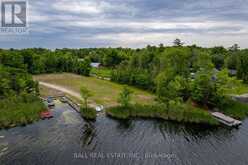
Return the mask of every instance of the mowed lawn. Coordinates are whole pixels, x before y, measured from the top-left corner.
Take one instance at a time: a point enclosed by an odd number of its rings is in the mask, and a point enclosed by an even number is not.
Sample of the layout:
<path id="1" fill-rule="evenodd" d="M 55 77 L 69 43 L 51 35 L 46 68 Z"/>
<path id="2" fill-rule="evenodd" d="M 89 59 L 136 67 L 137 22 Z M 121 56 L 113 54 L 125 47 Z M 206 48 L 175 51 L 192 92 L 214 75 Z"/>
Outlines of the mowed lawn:
<path id="1" fill-rule="evenodd" d="M 114 106 L 118 104 L 117 99 L 118 101 L 119 93 L 122 91 L 123 85 L 122 85 L 105 80 L 101 80 L 94 77 L 86 77 L 74 74 L 66 73 L 63 73 L 59 74 L 46 74 L 34 76 L 34 79 L 40 81 L 60 86 L 78 93 L 80 92 L 80 87 L 83 86 L 90 90 L 93 95 L 90 99 L 91 104 L 101 104 L 105 106 Z M 133 91 L 132 100 L 133 103 L 146 104 L 150 104 L 154 102 L 154 100 L 155 96 L 152 94 L 148 92 L 132 87 L 129 88 Z M 48 92 L 49 90 L 44 87 L 40 87 L 41 93 Z"/>

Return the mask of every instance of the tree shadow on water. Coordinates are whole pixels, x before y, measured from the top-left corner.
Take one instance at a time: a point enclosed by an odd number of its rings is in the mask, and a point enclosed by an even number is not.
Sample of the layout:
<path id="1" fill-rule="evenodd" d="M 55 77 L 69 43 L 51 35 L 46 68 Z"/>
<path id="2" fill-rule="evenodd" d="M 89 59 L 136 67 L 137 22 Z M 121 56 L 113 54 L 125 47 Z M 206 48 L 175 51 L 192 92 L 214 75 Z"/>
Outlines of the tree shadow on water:
<path id="1" fill-rule="evenodd" d="M 198 124 L 190 124 L 173 122 L 169 121 L 163 122 L 159 121 L 161 122 L 154 122 L 155 127 L 157 127 L 161 133 L 164 138 L 168 136 L 166 135 L 174 135 L 183 137 L 188 141 L 197 141 L 206 139 L 211 138 L 217 138 L 221 137 L 223 141 L 226 140 L 231 139 L 238 131 L 238 129 L 225 127 L 226 126 L 219 126 L 215 127 L 206 125 Z"/>
<path id="2" fill-rule="evenodd" d="M 86 149 L 93 150 L 94 150 L 94 147 L 95 149 L 97 143 L 96 142 L 96 129 L 94 123 L 90 122 L 86 122 L 83 127 L 82 133 L 83 131 L 83 133 L 80 139 L 81 143 L 81 147 Z"/>

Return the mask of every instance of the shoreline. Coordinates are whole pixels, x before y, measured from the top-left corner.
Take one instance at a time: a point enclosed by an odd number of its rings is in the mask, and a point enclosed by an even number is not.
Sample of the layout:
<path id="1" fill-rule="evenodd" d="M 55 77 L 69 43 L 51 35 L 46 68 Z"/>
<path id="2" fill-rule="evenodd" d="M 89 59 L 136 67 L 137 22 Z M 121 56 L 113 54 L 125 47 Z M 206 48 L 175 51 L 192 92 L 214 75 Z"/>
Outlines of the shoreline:
<path id="1" fill-rule="evenodd" d="M 181 123 L 189 123 L 200 124 L 215 125 L 217 126 L 221 124 L 209 114 L 209 113 L 202 110 L 197 109 L 189 109 L 191 108 L 187 106 L 189 105 L 184 105 L 185 107 L 184 108 L 186 109 L 182 109 L 181 112 L 174 112 L 176 111 L 170 109 L 166 109 L 160 106 L 152 105 L 153 106 L 135 105 L 131 105 L 131 106 L 126 108 L 120 107 L 115 107 L 107 109 L 106 110 L 106 115 L 107 115 L 114 118 L 124 120 L 136 118 L 155 119 L 159 119 L 171 121 L 175 121 Z"/>

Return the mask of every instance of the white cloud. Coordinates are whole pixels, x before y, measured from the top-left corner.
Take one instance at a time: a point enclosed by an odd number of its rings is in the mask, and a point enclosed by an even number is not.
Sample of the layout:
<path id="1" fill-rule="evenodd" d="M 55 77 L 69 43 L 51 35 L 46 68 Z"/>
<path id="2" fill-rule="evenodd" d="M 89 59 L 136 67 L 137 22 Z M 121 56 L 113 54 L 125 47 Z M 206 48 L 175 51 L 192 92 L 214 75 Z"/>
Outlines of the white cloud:
<path id="1" fill-rule="evenodd" d="M 76 1 L 60 0 L 62 1 L 57 1 L 54 3 L 52 5 L 53 8 L 59 11 L 63 11 L 78 14 L 82 13 L 89 14 L 98 14 L 102 12 L 102 10 L 99 6 L 99 4 L 93 1 Z"/>
<path id="2" fill-rule="evenodd" d="M 29 1 L 29 9 L 28 18 L 30 21 L 30 29 L 31 31 L 28 42 L 33 41 L 39 44 L 39 38 L 55 43 L 52 45 L 70 43 L 74 42 L 81 46 L 84 44 L 92 44 L 93 47 L 100 45 L 138 47 L 142 47 L 148 44 L 157 44 L 162 43 L 170 45 L 172 40 L 176 38 L 180 38 L 189 44 L 194 43 L 206 46 L 224 45 L 229 46 L 233 43 L 239 43 L 242 47 L 246 47 L 248 32 L 248 23 L 242 19 L 247 12 L 245 5 L 239 0 L 233 5 L 234 0 L 220 0 L 218 1 L 212 0 L 208 2 L 202 0 L 198 2 L 187 3 L 189 1 L 181 2 L 177 0 L 161 6 L 158 2 L 164 0 L 157 0 L 153 2 L 133 0 L 132 1 L 110 0 L 55 0 L 51 1 L 46 0 L 42 1 Z M 175 5 L 170 6 L 169 4 L 176 2 Z M 25 44 L 32 46 L 33 42 Z M 62 42 L 61 38 L 65 39 Z M 17 43 L 20 40 L 16 39 Z"/>
<path id="3" fill-rule="evenodd" d="M 138 21 L 134 22 L 135 21 L 121 20 L 107 20 L 103 19 L 99 20 L 85 20 L 81 21 L 79 18 L 78 20 L 66 21 L 62 24 L 70 27 L 87 28 L 111 28 L 115 29 L 120 28 L 125 28 L 128 30 L 169 30 L 173 29 L 182 30 L 186 29 L 193 30 L 193 29 L 198 30 L 205 31 L 217 29 L 222 29 L 223 33 L 224 33 L 226 29 L 224 28 L 233 29 L 233 33 L 245 33 L 247 32 L 248 24 L 246 23 L 241 23 L 231 24 L 230 22 L 224 21 L 213 21 L 191 22 L 174 22 L 156 21 L 152 21 L 142 22 Z M 237 30 L 237 29 L 241 29 L 242 30 Z M 229 34 L 230 30 L 228 30 Z M 211 33 L 214 31 L 210 31 Z"/>
<path id="4" fill-rule="evenodd" d="M 82 1 L 78 0 L 59 0 L 61 1 L 56 1 L 52 3 L 52 8 L 58 11 L 61 11 L 76 14 L 82 14 L 97 15 L 111 13 L 117 13 L 115 12 L 121 13 L 125 13 L 131 15 L 132 15 L 136 12 L 135 8 L 128 6 L 125 4 L 119 3 L 117 4 L 111 3 L 104 1 L 86 0 Z"/>

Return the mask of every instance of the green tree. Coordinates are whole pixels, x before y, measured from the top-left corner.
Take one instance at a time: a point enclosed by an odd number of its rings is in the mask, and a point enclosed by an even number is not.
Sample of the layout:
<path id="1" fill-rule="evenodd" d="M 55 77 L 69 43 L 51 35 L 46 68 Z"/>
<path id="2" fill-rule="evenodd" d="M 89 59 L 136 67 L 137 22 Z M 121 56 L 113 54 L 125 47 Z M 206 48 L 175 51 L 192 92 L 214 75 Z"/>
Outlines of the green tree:
<path id="1" fill-rule="evenodd" d="M 208 71 L 212 71 L 214 68 L 214 63 L 213 65 L 212 60 L 210 54 L 206 52 L 198 52 L 197 56 L 193 64 L 193 67 L 195 71 L 203 70 Z"/>
<path id="2" fill-rule="evenodd" d="M 124 86 L 121 93 L 119 95 L 118 102 L 122 105 L 120 106 L 126 107 L 130 106 L 128 105 L 130 104 L 132 91 L 126 86 Z"/>
<path id="3" fill-rule="evenodd" d="M 191 96 L 193 100 L 203 105 L 208 105 L 210 97 L 213 95 L 214 91 L 214 83 L 212 79 L 212 72 L 211 72 L 204 70 L 200 70 L 202 71 L 198 71 L 194 80 L 192 83 L 191 90 Z"/>
<path id="4" fill-rule="evenodd" d="M 167 69 L 163 72 L 160 73 L 156 78 L 156 94 L 157 94 L 160 101 L 164 102 L 168 102 L 171 98 L 170 96 L 171 96 L 169 92 L 170 88 L 169 90 L 169 83 L 174 80 L 174 75 L 172 71 L 169 68 Z"/>
<path id="5" fill-rule="evenodd" d="M 81 62 L 79 61 L 77 64 L 77 69 L 78 67 L 77 73 L 82 75 L 89 76 L 91 68 L 90 64 L 90 60 L 91 59 L 87 58 L 85 60 Z"/>
<path id="6" fill-rule="evenodd" d="M 224 102 L 221 102 L 225 100 L 226 94 L 231 90 L 235 90 L 233 91 L 239 92 L 238 90 L 242 83 L 241 81 L 236 79 L 236 77 L 230 77 L 227 69 L 224 69 L 217 73 L 217 77 L 215 87 L 216 85 L 216 90 L 217 94 L 220 99 L 219 102 L 221 106 L 222 104 L 223 106 Z"/>
<path id="7" fill-rule="evenodd" d="M 88 109 L 88 101 L 89 97 L 93 96 L 92 95 L 92 94 L 87 88 L 83 87 L 80 88 L 80 93 L 84 101 L 84 105 L 85 109 Z"/>
<path id="8" fill-rule="evenodd" d="M 173 42 L 174 46 L 179 46 L 179 47 L 184 45 L 184 44 L 181 40 L 177 38 L 177 40 L 176 38 Z"/>
<path id="9" fill-rule="evenodd" d="M 165 53 L 166 62 L 165 60 L 166 66 L 172 69 L 171 71 L 175 74 L 185 77 L 188 77 L 190 73 L 190 61 L 191 57 L 190 54 L 190 50 L 186 48 L 179 48 L 181 49 L 175 48 L 173 48 L 169 50 Z"/>
<path id="10" fill-rule="evenodd" d="M 119 54 L 119 53 L 120 52 L 115 49 L 111 49 L 109 48 L 105 53 L 102 60 L 104 66 L 111 67 L 115 66 L 116 65 L 120 64 L 120 63 L 122 59 Z"/>
<path id="11" fill-rule="evenodd" d="M 205 52 L 201 52 L 203 53 L 198 54 L 196 61 L 194 64 L 194 67 L 196 71 L 194 80 L 192 81 L 190 85 L 191 87 L 191 96 L 193 100 L 203 105 L 208 105 L 209 103 L 209 101 L 214 94 L 215 96 L 215 77 L 216 77 L 213 63 L 209 54 Z"/>
<path id="12" fill-rule="evenodd" d="M 236 70 L 237 69 L 238 61 L 238 52 L 230 52 L 230 53 L 226 59 L 226 64 L 228 69 L 235 69 Z"/>
<path id="13" fill-rule="evenodd" d="M 245 83 L 248 83 L 248 50 L 244 50 L 240 52 L 239 55 L 238 59 L 237 74 L 238 78 L 242 79 L 242 81 L 243 79 Z"/>
<path id="14" fill-rule="evenodd" d="M 171 74 L 173 72 L 168 71 L 167 72 L 163 72 L 160 74 L 159 75 L 156 80 L 156 92 L 158 96 L 160 101 L 168 103 L 171 100 L 179 100 L 186 99 L 189 97 L 190 93 L 189 88 L 189 84 L 188 80 L 183 77 L 178 75 L 174 76 L 175 75 Z"/>
<path id="15" fill-rule="evenodd" d="M 233 52 L 237 52 L 239 49 L 240 48 L 238 44 L 235 44 L 229 48 L 229 51 Z"/>
<path id="16" fill-rule="evenodd" d="M 216 46 L 218 47 L 214 47 L 209 50 L 211 50 L 211 54 L 226 54 L 227 52 L 227 50 L 222 46 Z"/>

